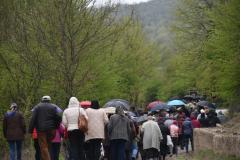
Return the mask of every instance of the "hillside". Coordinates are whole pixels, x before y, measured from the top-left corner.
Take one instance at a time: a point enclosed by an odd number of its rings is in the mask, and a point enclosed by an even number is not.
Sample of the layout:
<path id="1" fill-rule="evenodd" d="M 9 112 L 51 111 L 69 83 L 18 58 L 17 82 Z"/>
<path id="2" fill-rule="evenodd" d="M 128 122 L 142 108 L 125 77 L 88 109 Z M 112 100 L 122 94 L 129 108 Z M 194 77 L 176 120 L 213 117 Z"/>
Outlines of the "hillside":
<path id="1" fill-rule="evenodd" d="M 130 14 L 133 9 L 135 17 L 135 18 L 139 20 L 142 24 L 144 29 L 144 31 L 149 38 L 155 42 L 159 44 L 163 44 L 167 45 L 171 44 L 171 39 L 172 35 L 170 33 L 171 23 L 173 22 L 177 0 L 153 0 L 148 2 L 132 5 L 121 5 L 119 9 L 119 15 L 121 16 L 125 16 L 130 15 Z"/>

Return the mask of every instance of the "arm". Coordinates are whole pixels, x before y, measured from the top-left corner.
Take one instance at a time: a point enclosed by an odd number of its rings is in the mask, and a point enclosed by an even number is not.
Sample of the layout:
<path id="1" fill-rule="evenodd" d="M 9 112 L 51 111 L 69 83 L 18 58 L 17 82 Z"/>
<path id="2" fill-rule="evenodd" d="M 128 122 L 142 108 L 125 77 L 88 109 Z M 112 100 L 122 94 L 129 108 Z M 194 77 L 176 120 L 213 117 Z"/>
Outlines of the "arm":
<path id="1" fill-rule="evenodd" d="M 33 131 L 36 126 L 37 110 L 37 109 L 38 108 L 34 109 L 29 125 L 29 129 L 28 132 L 31 133 L 33 133 Z"/>
<path id="2" fill-rule="evenodd" d="M 66 112 L 64 110 L 62 118 L 62 122 L 66 129 L 68 126 L 67 125 L 68 123 L 66 115 Z"/>
<path id="3" fill-rule="evenodd" d="M 107 124 L 109 120 L 106 113 L 103 111 L 104 124 Z"/>
<path id="4" fill-rule="evenodd" d="M 5 115 L 4 114 L 3 125 L 3 134 L 6 139 L 7 131 L 7 120 Z"/>
<path id="5" fill-rule="evenodd" d="M 80 108 L 80 114 L 83 115 L 88 121 L 88 117 L 85 110 L 82 108 Z"/>

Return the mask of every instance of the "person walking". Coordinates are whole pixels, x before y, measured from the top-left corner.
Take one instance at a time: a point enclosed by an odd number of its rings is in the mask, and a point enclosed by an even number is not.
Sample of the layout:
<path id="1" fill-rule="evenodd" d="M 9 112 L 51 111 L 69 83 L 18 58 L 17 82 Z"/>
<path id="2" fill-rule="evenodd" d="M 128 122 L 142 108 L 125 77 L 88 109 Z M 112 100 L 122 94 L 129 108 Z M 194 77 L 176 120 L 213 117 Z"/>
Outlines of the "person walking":
<path id="1" fill-rule="evenodd" d="M 186 153 L 190 152 L 189 151 L 188 149 L 189 143 L 189 139 L 191 142 L 192 151 L 194 151 L 193 138 L 193 126 L 190 118 L 186 118 L 184 122 L 183 123 L 183 133 L 185 145 Z"/>
<path id="2" fill-rule="evenodd" d="M 65 129 L 63 125 L 64 124 L 60 124 L 57 130 L 56 129 L 56 133 L 54 139 L 52 140 L 51 149 L 50 154 L 51 152 L 51 160 L 59 160 L 59 156 L 61 145 L 61 140 L 64 135 L 64 131 Z"/>
<path id="3" fill-rule="evenodd" d="M 116 114 L 112 115 L 110 119 L 108 127 L 108 131 L 110 142 L 110 154 L 111 160 L 124 160 L 126 159 L 125 152 L 126 142 L 129 141 L 131 132 L 130 121 L 124 114 L 124 112 L 123 107 L 119 106 L 116 109 Z"/>
<path id="4" fill-rule="evenodd" d="M 141 130 L 141 131 L 143 135 L 143 149 L 145 153 L 146 157 L 146 160 L 157 160 L 159 159 L 160 147 L 160 143 L 163 138 L 162 134 L 157 122 L 153 121 L 153 117 L 152 116 L 148 116 L 148 121 L 144 123 L 143 124 Z"/>
<path id="5" fill-rule="evenodd" d="M 48 96 L 43 96 L 40 103 L 36 105 L 33 109 L 33 113 L 30 122 L 29 129 L 29 133 L 33 133 L 34 128 L 36 128 L 37 132 L 39 147 L 40 145 L 41 155 L 41 160 L 51 160 L 50 154 L 51 146 L 51 142 L 55 136 L 56 130 L 58 127 L 61 121 L 61 117 L 58 113 L 58 107 L 54 104 L 50 103 L 52 97 Z"/>
<path id="6" fill-rule="evenodd" d="M 108 118 L 104 110 L 102 109 L 98 109 L 100 108 L 99 103 L 97 100 L 93 100 L 92 102 L 91 100 L 91 108 L 86 109 L 86 111 L 88 118 L 88 131 L 85 135 L 86 155 L 87 160 L 99 160 L 101 153 L 101 144 L 105 136 L 104 134 L 104 130 L 105 126 L 108 122 Z"/>
<path id="7" fill-rule="evenodd" d="M 10 111 L 9 111 L 4 115 L 3 124 L 3 134 L 6 139 L 8 142 L 10 150 L 10 160 L 16 160 L 17 157 L 17 160 L 21 160 L 22 141 L 23 141 L 25 133 L 26 133 L 26 127 L 23 115 L 22 114 L 19 110 L 19 109 L 16 103 L 12 103 L 10 107 Z"/>
<path id="8" fill-rule="evenodd" d="M 84 160 L 84 142 L 85 136 L 83 132 L 79 129 L 78 122 L 79 116 L 83 115 L 87 120 L 88 118 L 88 117 L 84 109 L 81 107 L 79 102 L 77 98 L 75 97 L 71 97 L 69 101 L 68 108 L 64 110 L 62 120 L 62 122 L 67 129 L 68 138 L 70 147 L 70 160 Z"/>
<path id="9" fill-rule="evenodd" d="M 177 155 L 178 153 L 178 143 L 179 131 L 178 122 L 175 120 L 174 120 L 172 125 L 169 126 L 170 134 L 173 144 L 173 149 L 172 153 Z"/>
<path id="10" fill-rule="evenodd" d="M 161 156 L 160 160 L 165 160 L 166 155 L 169 153 L 169 148 L 167 144 L 167 138 L 168 134 L 170 137 L 170 131 L 168 127 L 164 125 L 164 122 L 163 121 L 159 121 L 159 125 L 163 138 L 163 139 L 160 144 L 160 158 Z"/>

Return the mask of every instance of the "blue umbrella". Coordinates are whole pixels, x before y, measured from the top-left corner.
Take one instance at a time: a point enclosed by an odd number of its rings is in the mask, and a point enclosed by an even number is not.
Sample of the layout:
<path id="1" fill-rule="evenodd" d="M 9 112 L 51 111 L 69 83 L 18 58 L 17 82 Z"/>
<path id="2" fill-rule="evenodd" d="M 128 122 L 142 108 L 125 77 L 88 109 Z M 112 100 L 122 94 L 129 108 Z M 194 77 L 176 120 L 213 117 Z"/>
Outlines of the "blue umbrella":
<path id="1" fill-rule="evenodd" d="M 171 100 L 173 101 L 169 101 L 167 104 L 167 105 L 172 106 L 181 106 L 186 104 L 182 101 L 180 100 Z"/>
<path id="2" fill-rule="evenodd" d="M 151 110 L 151 112 L 159 110 L 168 109 L 171 107 L 164 103 L 161 104 L 159 104 L 152 108 L 151 108 L 150 112 Z"/>

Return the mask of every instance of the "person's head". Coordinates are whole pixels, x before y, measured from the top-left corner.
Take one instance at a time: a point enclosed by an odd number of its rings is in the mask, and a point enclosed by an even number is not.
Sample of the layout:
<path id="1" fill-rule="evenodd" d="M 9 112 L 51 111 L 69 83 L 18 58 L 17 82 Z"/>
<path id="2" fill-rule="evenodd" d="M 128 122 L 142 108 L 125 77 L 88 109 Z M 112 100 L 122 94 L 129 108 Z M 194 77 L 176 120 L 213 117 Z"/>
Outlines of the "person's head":
<path id="1" fill-rule="evenodd" d="M 75 97 L 71 97 L 69 101 L 68 107 L 70 108 L 71 107 L 81 107 L 79 102 L 77 98 Z"/>
<path id="2" fill-rule="evenodd" d="M 16 103 L 11 103 L 10 108 L 13 112 L 14 111 L 18 110 L 18 107 Z"/>
<path id="3" fill-rule="evenodd" d="M 51 101 L 51 97 L 47 95 L 45 96 L 43 96 L 41 100 L 41 102 L 48 103 Z"/>
<path id="4" fill-rule="evenodd" d="M 209 113 L 209 108 L 206 106 L 204 106 L 205 113 Z"/>
<path id="5" fill-rule="evenodd" d="M 193 114 L 191 114 L 190 117 L 191 120 L 196 120 L 196 116 Z"/>
<path id="6" fill-rule="evenodd" d="M 201 109 L 200 112 L 201 114 L 205 114 L 205 110 L 203 109 Z"/>
<path id="7" fill-rule="evenodd" d="M 124 110 L 122 106 L 118 106 L 117 108 L 116 106 L 116 114 L 123 116 L 124 116 Z"/>
<path id="8" fill-rule="evenodd" d="M 99 109 L 100 108 L 98 100 L 92 100 L 91 103 L 91 108 L 95 109 Z"/>
<path id="9" fill-rule="evenodd" d="M 176 125 L 178 125 L 178 122 L 175 120 L 173 120 L 173 124 Z"/>
<path id="10" fill-rule="evenodd" d="M 154 117 L 152 115 L 148 115 L 147 119 L 150 120 L 154 120 Z"/>

